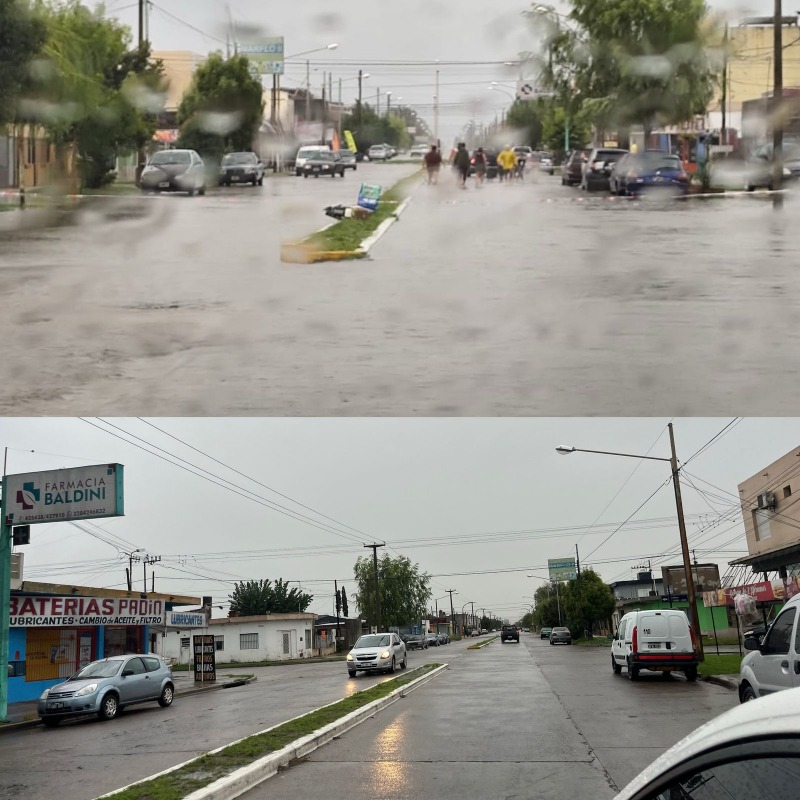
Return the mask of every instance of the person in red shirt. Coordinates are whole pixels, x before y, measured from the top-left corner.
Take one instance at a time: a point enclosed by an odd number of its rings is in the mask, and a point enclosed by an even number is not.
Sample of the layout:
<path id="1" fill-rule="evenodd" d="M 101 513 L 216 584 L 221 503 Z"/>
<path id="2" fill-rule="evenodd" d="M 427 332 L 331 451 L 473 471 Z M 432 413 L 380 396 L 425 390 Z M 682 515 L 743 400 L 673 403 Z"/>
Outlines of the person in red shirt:
<path id="1" fill-rule="evenodd" d="M 426 153 L 423 160 L 428 176 L 428 184 L 436 184 L 438 181 L 438 177 L 442 162 L 442 157 L 436 145 L 432 145 L 430 151 Z"/>

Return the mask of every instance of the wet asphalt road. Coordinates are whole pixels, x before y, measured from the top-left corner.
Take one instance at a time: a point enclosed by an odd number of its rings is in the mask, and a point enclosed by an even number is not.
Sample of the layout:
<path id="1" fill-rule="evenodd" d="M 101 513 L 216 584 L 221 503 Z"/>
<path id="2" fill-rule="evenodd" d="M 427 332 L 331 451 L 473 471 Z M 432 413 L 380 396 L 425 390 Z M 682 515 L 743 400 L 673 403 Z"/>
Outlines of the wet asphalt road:
<path id="1" fill-rule="evenodd" d="M 519 645 L 494 643 L 478 651 L 464 651 L 449 660 L 450 670 L 295 765 L 243 796 L 249 800 L 292 800 L 309 795 L 309 787 L 323 787 L 326 800 L 366 800 L 373 797 L 424 800 L 481 800 L 500 797 L 557 800 L 580 797 L 610 798 L 655 758 L 690 731 L 736 704 L 735 692 L 702 682 L 690 684 L 677 677 L 665 681 L 658 674 L 644 675 L 638 684 L 611 673 L 609 649 L 553 646 L 525 633 Z"/>
<path id="2" fill-rule="evenodd" d="M 375 164 L 340 179 L 278 178 L 258 190 L 242 187 L 200 198 L 163 197 L 95 204 L 78 227 L 0 237 L 0 288 L 6 301 L 0 329 L 5 345 L 0 371 L 0 412 L 6 414 L 207 415 L 695 415 L 708 414 L 775 415 L 796 413 L 800 368 L 779 345 L 793 340 L 800 314 L 795 274 L 800 248 L 795 222 L 800 201 L 790 196 L 779 214 L 764 197 L 743 196 L 681 202 L 633 202 L 586 195 L 545 175 L 521 185 L 494 185 L 459 192 L 447 172 L 438 187 L 419 186 L 403 218 L 378 242 L 369 261 L 303 265 L 281 264 L 279 242 L 296 239 L 326 224 L 323 205 L 354 201 L 360 179 L 390 184 L 414 169 L 413 165 Z"/>

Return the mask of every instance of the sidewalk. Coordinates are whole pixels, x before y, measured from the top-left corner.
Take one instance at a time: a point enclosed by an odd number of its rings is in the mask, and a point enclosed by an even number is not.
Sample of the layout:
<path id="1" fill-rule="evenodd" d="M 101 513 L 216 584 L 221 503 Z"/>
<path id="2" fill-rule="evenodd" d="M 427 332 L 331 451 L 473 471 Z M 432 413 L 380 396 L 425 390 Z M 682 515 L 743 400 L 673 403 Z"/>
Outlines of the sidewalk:
<path id="1" fill-rule="evenodd" d="M 189 671 L 175 671 L 173 675 L 176 697 L 189 695 L 238 685 L 256 680 L 256 677 L 248 677 L 238 678 L 227 675 L 213 683 L 207 684 L 195 683 L 193 679 L 194 673 Z M 37 700 L 8 704 L 6 724 L 0 723 L 0 734 L 35 726 L 41 724 L 37 714 Z"/>

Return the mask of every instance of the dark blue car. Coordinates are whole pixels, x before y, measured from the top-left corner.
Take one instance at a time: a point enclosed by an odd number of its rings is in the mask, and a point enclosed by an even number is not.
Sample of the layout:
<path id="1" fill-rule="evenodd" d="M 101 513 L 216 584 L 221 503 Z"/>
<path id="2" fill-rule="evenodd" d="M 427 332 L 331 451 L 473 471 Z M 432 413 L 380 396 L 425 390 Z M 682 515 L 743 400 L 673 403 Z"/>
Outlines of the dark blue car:
<path id="1" fill-rule="evenodd" d="M 664 189 L 676 194 L 684 195 L 688 193 L 689 179 L 678 156 L 659 151 L 647 151 L 637 154 L 628 154 L 615 165 L 609 178 L 610 192 L 620 195 L 637 196 L 648 189 Z"/>

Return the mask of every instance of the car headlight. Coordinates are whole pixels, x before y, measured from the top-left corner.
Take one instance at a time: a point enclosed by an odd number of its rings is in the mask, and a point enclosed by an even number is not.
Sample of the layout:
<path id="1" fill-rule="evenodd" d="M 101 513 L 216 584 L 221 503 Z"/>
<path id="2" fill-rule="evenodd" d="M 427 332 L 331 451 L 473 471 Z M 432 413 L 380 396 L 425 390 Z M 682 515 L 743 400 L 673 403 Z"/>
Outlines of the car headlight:
<path id="1" fill-rule="evenodd" d="M 783 170 L 783 176 L 786 177 L 791 177 L 792 174 L 790 169 L 784 167 Z"/>
<path id="2" fill-rule="evenodd" d="M 144 174 L 156 171 L 157 168 L 153 166 L 149 165 L 148 165 L 144 167 L 142 175 L 143 174 Z"/>
<path id="3" fill-rule="evenodd" d="M 42 700 L 48 699 L 47 698 L 49 694 L 50 690 L 49 688 L 48 688 L 49 689 L 45 689 L 40 698 Z"/>
<path id="4" fill-rule="evenodd" d="M 94 683 L 86 686 L 76 692 L 74 696 L 79 697 L 85 696 L 94 693 L 98 687 L 98 683 Z"/>
<path id="5" fill-rule="evenodd" d="M 249 166 L 245 168 L 245 172 L 247 173 L 251 173 L 255 172 L 255 168 L 251 166 Z"/>
<path id="6" fill-rule="evenodd" d="M 353 661 L 353 656 L 350 654 L 348 654 L 346 660 L 349 661 Z"/>
<path id="7" fill-rule="evenodd" d="M 387 659 L 390 657 L 390 653 L 387 649 L 380 654 L 380 658 L 383 659 Z"/>

